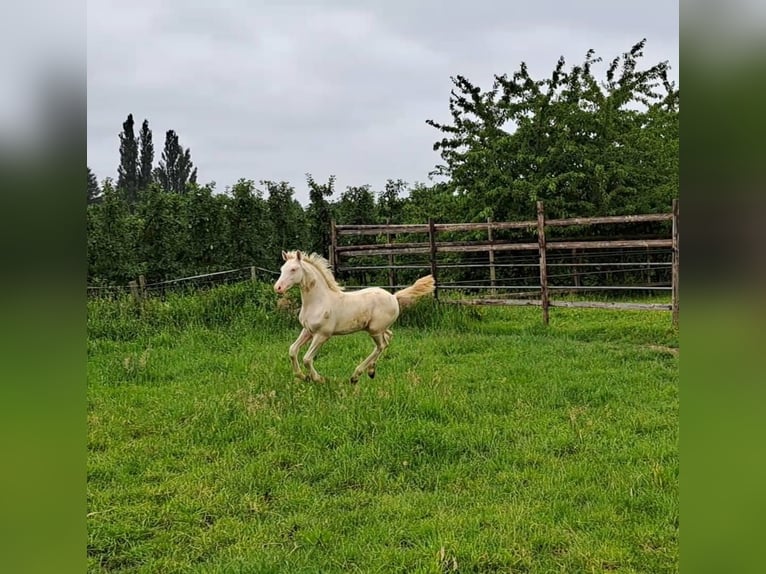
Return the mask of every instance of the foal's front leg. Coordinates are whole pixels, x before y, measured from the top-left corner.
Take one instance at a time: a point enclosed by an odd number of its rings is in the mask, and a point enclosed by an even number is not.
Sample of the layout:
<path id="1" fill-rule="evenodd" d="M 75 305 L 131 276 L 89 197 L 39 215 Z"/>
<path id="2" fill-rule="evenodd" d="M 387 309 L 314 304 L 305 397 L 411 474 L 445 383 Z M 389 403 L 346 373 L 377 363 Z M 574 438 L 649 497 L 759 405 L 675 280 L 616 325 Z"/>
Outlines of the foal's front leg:
<path id="1" fill-rule="evenodd" d="M 321 333 L 315 333 L 310 346 L 303 358 L 303 362 L 309 371 L 310 378 L 315 382 L 323 382 L 324 380 L 322 376 L 315 370 L 313 363 L 313 358 L 320 348 L 330 337 Z"/>
<path id="2" fill-rule="evenodd" d="M 294 375 L 302 379 L 305 378 L 303 373 L 299 365 L 297 358 L 298 353 L 301 347 L 306 344 L 311 337 L 311 333 L 306 329 L 304 328 L 294 343 L 289 347 L 289 354 L 291 361 Z"/>

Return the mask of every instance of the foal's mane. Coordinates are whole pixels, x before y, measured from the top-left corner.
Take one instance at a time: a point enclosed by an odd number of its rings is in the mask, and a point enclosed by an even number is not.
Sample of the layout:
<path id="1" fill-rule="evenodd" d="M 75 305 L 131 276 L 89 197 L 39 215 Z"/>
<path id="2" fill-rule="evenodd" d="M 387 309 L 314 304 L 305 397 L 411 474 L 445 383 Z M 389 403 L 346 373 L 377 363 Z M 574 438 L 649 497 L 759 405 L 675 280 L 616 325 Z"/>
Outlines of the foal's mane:
<path id="1" fill-rule="evenodd" d="M 324 279 L 329 289 L 336 292 L 343 292 L 343 288 L 336 281 L 333 275 L 328 261 L 322 256 L 316 253 L 311 253 L 309 256 L 302 252 L 301 255 L 301 261 L 310 264 Z M 296 251 L 291 251 L 286 253 L 287 259 L 297 259 Z"/>

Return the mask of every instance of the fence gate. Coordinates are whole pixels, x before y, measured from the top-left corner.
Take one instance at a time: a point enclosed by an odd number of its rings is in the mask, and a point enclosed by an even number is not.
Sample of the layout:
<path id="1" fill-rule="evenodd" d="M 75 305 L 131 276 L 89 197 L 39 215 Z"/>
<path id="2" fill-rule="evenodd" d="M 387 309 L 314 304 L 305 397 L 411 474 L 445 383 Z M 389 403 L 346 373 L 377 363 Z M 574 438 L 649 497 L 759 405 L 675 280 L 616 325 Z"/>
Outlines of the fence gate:
<path id="1" fill-rule="evenodd" d="M 437 223 L 432 220 L 420 224 L 338 225 L 332 219 L 331 232 L 330 261 L 335 275 L 356 271 L 387 271 L 388 284 L 379 286 L 394 289 L 405 287 L 396 283 L 407 270 L 429 271 L 436 280 L 435 298 L 439 299 L 440 293 L 449 289 L 484 291 L 484 297 L 448 301 L 472 305 L 532 305 L 541 307 L 543 323 L 549 324 L 549 307 L 566 307 L 665 310 L 672 311 L 672 324 L 677 327 L 679 320 L 679 201 L 674 198 L 671 212 L 665 213 L 560 219 L 546 219 L 544 202 L 537 201 L 537 220 L 497 222 L 490 218 L 480 223 Z M 633 238 L 570 240 L 556 240 L 551 235 L 551 230 L 564 227 L 643 223 L 650 222 L 672 222 L 668 236 L 637 239 Z M 565 300 L 551 298 L 551 292 L 567 293 L 596 290 L 670 291 L 671 304 Z M 646 276 L 670 268 L 670 284 L 587 286 L 582 283 L 589 275 L 644 271 Z M 497 273 L 500 268 L 535 268 L 540 270 L 535 285 L 502 285 Z M 440 279 L 440 273 L 453 269 L 467 269 L 487 267 L 489 278 L 457 283 Z M 487 254 L 487 262 L 478 264 L 439 261 L 439 254 Z M 591 253 L 625 257 L 626 249 L 632 259 L 645 254 L 644 262 L 582 262 Z M 510 230 L 524 231 L 536 235 L 536 242 L 499 239 L 497 233 Z M 461 240 L 440 241 L 439 236 L 458 232 L 486 233 L 487 240 Z M 556 285 L 550 280 L 563 275 L 551 272 L 563 267 L 570 269 L 574 285 Z M 344 260 L 375 257 L 386 256 L 386 262 L 375 265 L 344 265 Z M 378 242 L 342 244 L 344 239 L 374 236 L 384 241 Z M 396 257 L 420 256 L 420 263 L 396 264 Z M 502 263 L 501 256 L 514 254 L 516 263 Z M 498 291 L 516 292 L 517 297 L 498 297 Z M 570 257 L 563 263 L 550 262 L 557 257 Z M 651 261 L 669 255 L 670 261 Z M 394 236 L 405 236 L 405 240 L 395 241 Z M 527 261 L 516 261 L 526 253 Z M 420 236 L 420 241 L 413 241 L 413 236 Z M 604 266 L 617 271 L 603 271 Z"/>

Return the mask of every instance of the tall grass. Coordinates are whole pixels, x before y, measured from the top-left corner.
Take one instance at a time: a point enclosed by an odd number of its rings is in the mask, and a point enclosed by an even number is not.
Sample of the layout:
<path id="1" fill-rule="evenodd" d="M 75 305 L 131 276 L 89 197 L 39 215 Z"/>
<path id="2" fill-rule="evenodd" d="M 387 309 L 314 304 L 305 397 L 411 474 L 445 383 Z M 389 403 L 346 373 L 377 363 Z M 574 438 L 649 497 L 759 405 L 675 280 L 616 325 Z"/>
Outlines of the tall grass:
<path id="1" fill-rule="evenodd" d="M 664 573 L 678 571 L 677 335 L 666 313 L 552 308 L 550 327 L 542 327 L 538 308 L 468 308 L 425 300 L 402 313 L 391 345 L 379 361 L 377 377 L 349 386 L 348 375 L 373 346 L 366 334 L 332 338 L 321 350 L 315 366 L 329 380 L 326 384 L 294 381 L 286 351 L 298 332 L 296 292 L 282 305 L 270 286 L 249 283 L 221 287 L 197 294 L 145 300 L 142 310 L 129 299 L 89 302 L 88 427 L 88 571 L 94 573 L 291 573 L 396 572 L 407 573 L 578 572 Z"/>
<path id="2" fill-rule="evenodd" d="M 88 301 L 87 310 L 88 333 L 91 338 L 107 338 L 115 340 L 128 340 L 162 330 L 175 329 L 179 330 L 191 327 L 260 329 L 273 332 L 299 328 L 297 314 L 300 307 L 300 292 L 295 288 L 282 297 L 276 295 L 270 283 L 248 282 L 224 285 L 194 293 L 168 293 L 161 296 L 149 296 L 139 304 L 129 295 L 123 295 L 113 298 L 95 298 Z M 477 309 L 440 304 L 432 299 L 426 299 L 405 310 L 397 321 L 396 326 L 434 329 L 440 326 L 461 327 L 481 318 L 481 314 Z"/>

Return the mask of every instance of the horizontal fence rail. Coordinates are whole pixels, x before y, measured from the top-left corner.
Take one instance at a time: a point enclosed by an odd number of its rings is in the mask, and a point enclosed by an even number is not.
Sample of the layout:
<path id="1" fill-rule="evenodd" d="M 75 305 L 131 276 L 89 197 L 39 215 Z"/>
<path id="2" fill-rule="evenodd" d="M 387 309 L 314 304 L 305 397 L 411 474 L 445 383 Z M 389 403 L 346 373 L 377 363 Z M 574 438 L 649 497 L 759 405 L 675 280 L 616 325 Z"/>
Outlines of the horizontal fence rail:
<path id="1" fill-rule="evenodd" d="M 427 243 L 396 243 L 340 246 L 335 249 L 336 253 L 341 256 L 348 256 L 358 252 L 364 256 L 396 254 L 423 254 L 430 253 L 433 244 Z M 547 250 L 586 249 L 595 249 L 641 247 L 645 248 L 660 247 L 672 247 L 672 239 L 658 239 L 654 240 L 569 241 L 556 241 L 547 243 Z M 502 251 L 535 251 L 539 249 L 539 243 L 501 243 L 486 241 L 475 241 L 471 242 L 436 242 L 433 246 L 439 252 L 445 253 L 456 252 L 467 253 L 471 252 Z"/>
<path id="2" fill-rule="evenodd" d="M 382 225 L 335 225 L 335 229 L 338 236 L 352 236 L 423 233 L 429 233 L 429 224 L 384 224 Z M 560 219 L 553 219 L 545 221 L 547 226 L 566 226 L 620 223 L 672 221 L 672 213 L 664 213 L 662 214 L 650 214 Z M 538 223 L 535 219 L 530 221 L 475 223 L 441 224 L 435 223 L 434 228 L 436 233 L 464 231 L 485 231 L 489 229 L 496 231 L 502 230 L 536 228 Z"/>
<path id="3" fill-rule="evenodd" d="M 436 281 L 436 299 L 440 289 L 459 290 L 486 290 L 490 292 L 538 289 L 540 298 L 535 300 L 479 298 L 461 303 L 476 305 L 537 305 L 543 308 L 543 322 L 548 324 L 548 307 L 582 307 L 628 309 L 671 310 L 674 325 L 678 324 L 679 301 L 678 292 L 679 260 L 679 201 L 674 199 L 671 213 L 666 213 L 556 219 L 546 219 L 544 202 L 537 202 L 538 220 L 500 222 L 489 219 L 485 222 L 463 223 L 437 223 L 430 219 L 428 223 L 408 224 L 337 225 L 333 219 L 331 226 L 330 262 L 336 275 L 340 272 L 388 271 L 388 289 L 401 288 L 396 278 L 397 272 L 416 270 L 431 272 Z M 670 237 L 565 240 L 546 237 L 546 229 L 555 228 L 644 223 L 650 222 L 673 222 Z M 610 303 L 595 301 L 552 301 L 551 292 L 606 291 L 671 292 L 671 304 L 637 303 Z M 671 283 L 624 285 L 582 285 L 579 279 L 598 274 L 647 272 L 670 269 Z M 503 280 L 497 278 L 497 270 L 535 268 L 540 270 L 536 285 L 503 284 Z M 447 282 L 439 281 L 439 270 L 474 269 L 488 268 L 490 278 Z M 614 254 L 615 250 L 621 250 L 620 254 L 644 254 L 648 257 L 669 253 L 671 261 L 599 261 L 599 250 Z M 444 254 L 454 259 L 455 254 L 483 254 L 488 254 L 489 263 L 441 262 L 437 256 Z M 521 230 L 538 235 L 535 242 L 503 239 L 497 237 L 495 233 L 508 230 Z M 455 232 L 480 232 L 486 234 L 486 239 L 438 241 L 438 235 Z M 523 261 L 509 263 L 497 259 L 504 254 L 520 254 L 525 252 L 537 252 L 537 261 Z M 381 238 L 385 241 L 347 244 L 341 242 L 346 238 L 371 237 Z M 425 256 L 429 260 L 421 264 L 396 263 L 395 258 Z M 388 264 L 362 264 L 359 259 L 386 256 Z M 550 280 L 563 277 L 574 277 L 575 285 L 553 285 Z M 582 252 L 593 253 L 597 261 L 581 262 Z M 548 273 L 557 268 L 568 268 L 570 273 Z M 548 262 L 549 255 L 554 253 L 559 261 Z M 405 241 L 395 241 L 396 235 L 406 235 Z M 415 234 L 423 234 L 422 240 L 412 240 Z"/>

